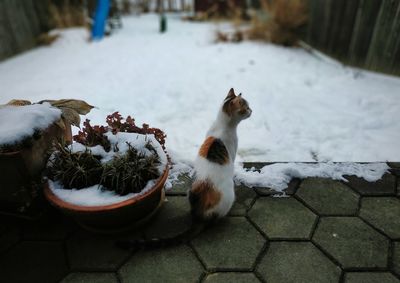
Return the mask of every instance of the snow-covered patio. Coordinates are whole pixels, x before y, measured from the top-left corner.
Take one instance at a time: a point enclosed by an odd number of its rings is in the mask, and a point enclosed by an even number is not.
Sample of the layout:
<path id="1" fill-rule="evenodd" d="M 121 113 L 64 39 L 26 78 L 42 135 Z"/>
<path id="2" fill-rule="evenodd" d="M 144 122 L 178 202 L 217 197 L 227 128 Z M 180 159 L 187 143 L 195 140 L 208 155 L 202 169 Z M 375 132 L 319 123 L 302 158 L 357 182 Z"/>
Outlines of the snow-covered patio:
<path id="1" fill-rule="evenodd" d="M 231 86 L 244 95 L 253 110 L 253 115 L 239 127 L 239 144 L 238 161 L 336 161 L 379 162 L 400 160 L 400 126 L 398 119 L 400 104 L 400 79 L 345 67 L 333 61 L 315 56 L 301 49 L 285 48 L 264 43 L 248 42 L 237 44 L 214 44 L 214 32 L 218 27 L 211 23 L 193 23 L 181 21 L 179 15 L 168 15 L 169 30 L 166 34 L 158 34 L 158 15 L 144 15 L 123 18 L 124 28 L 101 42 L 89 43 L 87 30 L 81 29 L 60 30 L 61 38 L 50 47 L 38 48 L 0 63 L 0 105 L 14 98 L 27 99 L 33 102 L 45 99 L 68 98 L 83 99 L 97 107 L 87 117 L 95 123 L 104 123 L 106 115 L 119 110 L 124 116 L 133 114 L 138 123 L 145 121 L 164 130 L 168 135 L 167 148 L 174 161 L 181 165 L 190 163 L 194 158 L 206 131 L 215 117 L 219 106 Z M 180 170 L 186 166 L 176 166 Z"/>
<path id="2" fill-rule="evenodd" d="M 85 100 L 96 107 L 86 116 L 95 124 L 104 124 L 106 115 L 119 110 L 123 116 L 133 115 L 139 124 L 146 122 L 165 131 L 168 135 L 166 147 L 174 163 L 166 192 L 167 200 L 151 221 L 139 229 L 134 226 L 119 234 L 101 235 L 90 233 L 46 203 L 41 207 L 44 215 L 34 222 L 0 215 L 0 265 L 3 269 L 3 282 L 285 282 L 400 282 L 400 162 L 384 163 L 400 160 L 400 126 L 398 122 L 400 105 L 400 79 L 345 67 L 334 61 L 311 54 L 301 49 L 290 49 L 263 43 L 215 44 L 213 40 L 216 24 L 182 22 L 178 15 L 168 15 L 169 31 L 165 34 L 158 33 L 158 16 L 151 15 L 124 17 L 124 28 L 101 42 L 88 43 L 88 33 L 83 29 L 60 30 L 61 36 L 51 47 L 40 47 L 0 63 L 0 105 L 12 99 L 25 99 L 35 102 L 45 99 L 73 98 Z M 186 194 L 192 183 L 191 163 L 230 86 L 243 93 L 253 110 L 253 116 L 239 126 L 239 148 L 235 179 L 236 200 L 228 216 L 184 244 L 153 250 L 124 250 L 115 245 L 116 240 L 147 239 L 172 237 L 190 229 L 191 222 Z M 9 122 L 0 118 L 0 127 Z M 274 164 L 265 164 L 273 161 L 290 161 Z"/>

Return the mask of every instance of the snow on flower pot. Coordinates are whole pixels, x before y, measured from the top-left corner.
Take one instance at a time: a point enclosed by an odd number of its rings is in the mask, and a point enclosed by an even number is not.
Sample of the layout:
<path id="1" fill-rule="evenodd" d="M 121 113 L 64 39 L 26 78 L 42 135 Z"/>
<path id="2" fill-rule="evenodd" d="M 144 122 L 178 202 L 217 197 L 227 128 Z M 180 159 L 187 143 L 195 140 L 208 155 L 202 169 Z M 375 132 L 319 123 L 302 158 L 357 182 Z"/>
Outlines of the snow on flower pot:
<path id="1" fill-rule="evenodd" d="M 108 126 L 91 126 L 87 119 L 83 128 L 74 138 L 75 142 L 71 145 L 60 145 L 57 151 L 53 153 L 48 164 L 48 182 L 44 189 L 44 193 L 49 202 L 64 213 L 73 217 L 80 225 L 89 230 L 99 232 L 113 232 L 131 228 L 149 219 L 163 203 L 163 188 L 168 175 L 168 160 L 164 147 L 164 134 L 160 129 L 151 128 L 144 124 L 142 128 L 136 126 L 133 119 L 128 117 L 125 121 L 117 112 L 107 117 Z"/>
<path id="2" fill-rule="evenodd" d="M 37 209 L 38 202 L 39 198 L 41 173 L 45 167 L 48 153 L 54 141 L 61 138 L 63 131 L 57 124 L 61 116 L 61 110 L 52 107 L 48 104 L 41 105 L 11 106 L 0 106 L 0 205 L 2 213 L 11 214 L 16 214 L 22 216 L 32 216 Z"/>

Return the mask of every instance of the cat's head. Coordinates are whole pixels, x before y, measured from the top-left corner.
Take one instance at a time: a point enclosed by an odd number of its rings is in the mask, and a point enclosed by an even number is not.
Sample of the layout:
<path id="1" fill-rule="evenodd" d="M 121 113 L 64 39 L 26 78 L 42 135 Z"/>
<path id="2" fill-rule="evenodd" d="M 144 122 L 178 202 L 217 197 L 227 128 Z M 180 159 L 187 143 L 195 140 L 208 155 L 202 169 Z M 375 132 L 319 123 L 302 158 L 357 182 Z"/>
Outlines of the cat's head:
<path id="1" fill-rule="evenodd" d="M 234 90 L 232 87 L 224 101 L 222 108 L 222 111 L 230 117 L 231 119 L 239 121 L 249 118 L 251 115 L 252 111 L 247 101 L 243 98 L 241 94 L 237 95 L 235 95 Z"/>

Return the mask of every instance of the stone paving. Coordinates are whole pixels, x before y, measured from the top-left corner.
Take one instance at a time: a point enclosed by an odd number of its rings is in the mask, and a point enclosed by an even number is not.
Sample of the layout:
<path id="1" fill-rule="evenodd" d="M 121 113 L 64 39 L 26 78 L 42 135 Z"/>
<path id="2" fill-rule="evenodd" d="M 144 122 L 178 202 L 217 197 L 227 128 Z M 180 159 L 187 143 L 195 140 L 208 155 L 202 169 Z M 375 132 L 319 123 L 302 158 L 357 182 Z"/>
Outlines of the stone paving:
<path id="1" fill-rule="evenodd" d="M 213 282 L 316 282 L 383 283 L 400 282 L 400 163 L 392 163 L 390 172 L 377 182 L 371 184 L 351 175 L 348 183 L 325 179 L 313 178 L 292 181 L 287 190 L 288 197 L 275 197 L 269 188 L 250 189 L 243 186 L 236 187 L 237 200 L 228 217 L 204 231 L 186 245 L 150 250 L 122 250 L 115 246 L 115 239 L 131 239 L 175 236 L 190 227 L 189 206 L 184 194 L 191 181 L 187 176 L 181 176 L 183 183 L 167 193 L 167 201 L 150 223 L 138 230 L 116 235 L 96 235 L 83 230 L 71 220 L 49 207 L 46 214 L 37 221 L 26 221 L 0 216 L 0 258 L 1 282 L 9 283 L 18 282 L 42 283 L 51 282 L 76 283 L 103 282 Z"/>

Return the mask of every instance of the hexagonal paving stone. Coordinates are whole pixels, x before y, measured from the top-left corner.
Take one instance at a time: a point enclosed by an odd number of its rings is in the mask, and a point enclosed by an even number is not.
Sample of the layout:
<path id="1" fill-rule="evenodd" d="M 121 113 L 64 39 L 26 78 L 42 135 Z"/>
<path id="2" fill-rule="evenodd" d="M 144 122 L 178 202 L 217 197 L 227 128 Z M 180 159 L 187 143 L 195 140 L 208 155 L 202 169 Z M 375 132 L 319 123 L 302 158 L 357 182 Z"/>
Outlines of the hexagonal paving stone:
<path id="1" fill-rule="evenodd" d="M 397 196 L 400 197 L 400 177 L 397 177 Z"/>
<path id="2" fill-rule="evenodd" d="M 345 283 L 399 283 L 400 281 L 394 276 L 390 273 L 386 272 L 350 272 L 345 274 Z"/>
<path id="3" fill-rule="evenodd" d="M 23 228 L 23 238 L 30 240 L 62 240 L 66 238 L 71 232 L 77 229 L 77 225 L 70 219 L 61 214 L 54 210 L 51 210 L 36 221 L 32 221 L 26 222 Z"/>
<path id="4" fill-rule="evenodd" d="M 400 177 L 400 162 L 389 162 L 388 165 L 392 168 L 388 170 L 390 171 L 393 175 L 394 175 L 398 177 Z"/>
<path id="5" fill-rule="evenodd" d="M 272 242 L 265 255 L 256 269 L 267 282 L 285 283 L 290 282 L 334 282 L 338 282 L 341 274 L 341 270 L 310 242 Z"/>
<path id="6" fill-rule="evenodd" d="M 1 282 L 16 282 L 20 283 L 27 282 L 31 283 L 32 282 L 57 282 L 64 277 L 68 269 L 63 249 L 63 246 L 61 242 L 23 242 L 0 256 L 1 276 Z"/>
<path id="7" fill-rule="evenodd" d="M 355 176 L 344 176 L 349 181 L 347 184 L 358 192 L 363 195 L 395 195 L 395 177 L 390 174 L 385 174 L 381 179 L 375 182 L 369 182 L 362 178 L 359 178 Z"/>
<path id="8" fill-rule="evenodd" d="M 155 217 L 143 227 L 144 233 L 147 238 L 161 238 L 172 237 L 177 235 L 189 229 L 192 221 L 190 213 L 190 205 L 186 197 L 182 196 L 168 196 L 165 202 Z"/>
<path id="9" fill-rule="evenodd" d="M 387 267 L 387 255 L 389 240 L 358 218 L 354 217 L 322 217 L 313 237 L 313 241 L 315 242 L 336 259 L 346 268 L 360 268 Z"/>
<path id="10" fill-rule="evenodd" d="M 80 271 L 87 270 L 112 271 L 116 270 L 129 255 L 129 251 L 124 250 L 116 247 L 114 238 L 104 236 L 91 234 L 83 231 L 80 231 L 67 240 L 67 253 L 72 270 L 76 270 Z"/>
<path id="11" fill-rule="evenodd" d="M 393 251 L 393 271 L 399 275 L 400 277 L 400 242 L 394 242 Z"/>
<path id="12" fill-rule="evenodd" d="M 359 196 L 348 187 L 344 185 L 340 182 L 329 179 L 319 178 L 308 178 L 303 181 L 299 189 L 297 190 L 296 195 L 304 201 L 321 215 L 353 215 L 357 212 Z"/>
<path id="13" fill-rule="evenodd" d="M 361 204 L 360 217 L 362 218 L 387 235 L 393 239 L 400 239 L 400 200 L 394 197 L 363 197 Z"/>
<path id="14" fill-rule="evenodd" d="M 249 209 L 257 195 L 255 191 L 251 188 L 245 187 L 247 186 L 240 185 L 235 188 L 236 199 L 230 212 L 229 211 L 229 215 L 234 216 L 245 216 L 248 209 Z"/>
<path id="15" fill-rule="evenodd" d="M 294 198 L 274 198 L 269 197 L 258 199 L 248 214 L 252 221 L 254 221 L 270 239 L 307 239 L 310 237 L 311 231 L 317 217 L 316 215 Z"/>
<path id="16" fill-rule="evenodd" d="M 201 258 L 205 263 L 208 269 L 229 269 L 233 268 L 250 269 L 253 265 L 255 260 L 266 241 L 254 227 L 243 217 L 230 217 L 223 219 L 211 227 L 204 231 L 196 238 L 192 242 L 195 249 Z"/>
<path id="17" fill-rule="evenodd" d="M 229 282 L 240 283 L 257 283 L 261 281 L 252 273 L 227 272 L 222 272 L 224 273 L 217 273 L 209 274 L 205 279 L 203 282 L 210 283 L 225 283 Z"/>
<path id="18" fill-rule="evenodd" d="M 397 196 L 400 197 L 400 177 L 398 177 L 397 180 Z"/>
<path id="19" fill-rule="evenodd" d="M 0 252 L 1 252 L 11 247 L 17 243 L 20 239 L 20 226 L 22 225 L 19 220 L 10 217 L 0 216 Z"/>
<path id="20" fill-rule="evenodd" d="M 71 273 L 66 276 L 61 282 L 62 283 L 114 283 L 118 283 L 118 279 L 114 273 L 84 273 L 79 272 L 75 273 Z"/>
<path id="21" fill-rule="evenodd" d="M 173 183 L 172 188 L 166 190 L 166 195 L 185 195 L 187 192 L 191 187 L 193 180 L 187 173 L 185 173 L 178 176 L 178 180 Z"/>
<path id="22" fill-rule="evenodd" d="M 181 246 L 171 248 L 156 250 L 142 251 L 135 254 L 133 256 L 129 261 L 120 268 L 119 272 L 123 283 L 135 282 L 169 282 L 176 283 L 180 282 L 184 283 L 189 282 L 197 282 L 203 272 L 203 268 L 191 249 L 189 247 L 181 245 Z"/>

